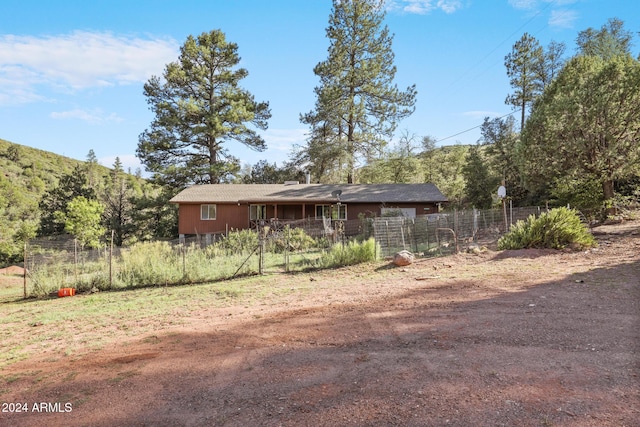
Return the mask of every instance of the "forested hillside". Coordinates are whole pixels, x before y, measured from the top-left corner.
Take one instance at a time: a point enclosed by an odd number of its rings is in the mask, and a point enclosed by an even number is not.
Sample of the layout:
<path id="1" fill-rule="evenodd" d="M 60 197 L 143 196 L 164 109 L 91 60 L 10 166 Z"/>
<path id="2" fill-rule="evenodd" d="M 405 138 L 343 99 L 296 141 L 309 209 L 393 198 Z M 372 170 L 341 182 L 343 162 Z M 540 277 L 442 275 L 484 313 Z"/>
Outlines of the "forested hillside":
<path id="1" fill-rule="evenodd" d="M 21 261 L 25 241 L 37 237 L 52 236 L 70 233 L 74 228 L 74 218 L 80 218 L 84 221 L 93 217 L 94 223 L 82 223 L 82 228 L 93 230 L 101 237 L 113 230 L 117 244 L 144 238 L 171 235 L 175 217 L 172 210 L 164 201 L 162 192 L 139 177 L 124 172 L 118 158 L 111 169 L 97 163 L 94 153 L 90 149 L 85 162 L 0 139 L 0 266 Z M 168 219 L 163 222 L 163 211 Z M 132 227 L 135 219 L 137 227 Z"/>
<path id="2" fill-rule="evenodd" d="M 34 234 L 38 226 L 40 215 L 39 203 L 44 193 L 54 188 L 62 175 L 68 174 L 82 162 L 52 153 L 16 144 L 0 139 L 0 254 L 0 265 L 3 259 L 10 258 L 18 251 L 24 238 Z"/>

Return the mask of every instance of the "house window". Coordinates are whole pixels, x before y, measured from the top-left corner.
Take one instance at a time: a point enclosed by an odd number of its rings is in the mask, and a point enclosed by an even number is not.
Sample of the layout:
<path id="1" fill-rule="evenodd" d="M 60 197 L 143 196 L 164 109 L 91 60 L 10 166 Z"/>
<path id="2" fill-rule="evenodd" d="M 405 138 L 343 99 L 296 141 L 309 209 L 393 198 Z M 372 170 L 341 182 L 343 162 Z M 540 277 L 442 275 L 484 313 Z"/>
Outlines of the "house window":
<path id="1" fill-rule="evenodd" d="M 216 207 L 215 203 L 210 205 L 201 205 L 201 220 L 215 220 L 216 218 Z"/>
<path id="2" fill-rule="evenodd" d="M 254 221 L 257 220 L 262 220 L 266 219 L 266 205 L 250 205 L 250 220 Z"/>
<path id="3" fill-rule="evenodd" d="M 334 220 L 347 220 L 347 206 L 343 204 L 337 204 L 335 205 L 316 205 L 316 219 L 330 218 Z"/>

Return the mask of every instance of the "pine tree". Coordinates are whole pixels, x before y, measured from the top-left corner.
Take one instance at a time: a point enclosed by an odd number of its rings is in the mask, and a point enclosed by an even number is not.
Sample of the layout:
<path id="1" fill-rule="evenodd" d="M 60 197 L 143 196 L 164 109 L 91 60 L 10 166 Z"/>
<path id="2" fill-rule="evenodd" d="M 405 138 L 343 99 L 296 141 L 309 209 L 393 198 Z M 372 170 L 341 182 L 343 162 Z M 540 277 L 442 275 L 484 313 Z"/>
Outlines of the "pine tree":
<path id="1" fill-rule="evenodd" d="M 157 174 L 158 181 L 174 184 L 178 189 L 193 183 L 217 183 L 225 180 L 239 169 L 239 160 L 231 154 L 227 144 L 235 142 L 258 151 L 266 149 L 265 142 L 255 129 L 263 130 L 267 129 L 267 121 L 271 116 L 268 103 L 255 101 L 253 95 L 238 85 L 249 74 L 245 68 L 235 68 L 240 62 L 236 44 L 228 42 L 221 31 L 215 30 L 195 37 L 189 36 L 182 47 L 178 61 L 168 64 L 161 79 L 155 75 L 144 85 L 144 93 L 155 117 L 150 127 L 140 136 L 137 152 L 138 156 L 147 169 Z"/>
<path id="2" fill-rule="evenodd" d="M 619 55 L 629 55 L 633 37 L 633 33 L 625 29 L 623 20 L 612 18 L 598 30 L 589 28 L 580 32 L 576 41 L 577 42 L 579 54 L 590 56 L 597 56 L 606 60 Z"/>
<path id="3" fill-rule="evenodd" d="M 640 62 L 627 54 L 606 59 L 599 56 L 581 55 L 572 58 L 549 88 L 536 103 L 522 135 L 524 155 L 528 165 L 527 170 L 531 182 L 548 182 L 555 178 L 576 177 L 600 180 L 602 188 L 602 199 L 610 209 L 613 203 L 615 181 L 633 176 L 640 163 L 640 108 Z"/>
<path id="4" fill-rule="evenodd" d="M 539 82 L 541 62 L 544 62 L 544 52 L 538 41 L 532 36 L 526 33 L 514 45 L 511 52 L 505 58 L 505 65 L 511 86 L 515 92 L 506 97 L 505 103 L 512 106 L 516 109 L 520 109 L 521 115 L 520 130 L 524 127 L 526 111 L 540 92 L 540 87 Z"/>
<path id="5" fill-rule="evenodd" d="M 134 196 L 134 192 L 130 183 L 130 178 L 125 174 L 119 157 L 116 157 L 112 170 L 109 175 L 105 179 L 105 183 L 102 198 L 104 206 L 104 221 L 109 231 L 113 231 L 114 243 L 118 246 L 122 246 L 126 239 L 132 235 L 135 230 L 134 229 L 132 218 L 133 205 L 131 200 Z"/>
<path id="6" fill-rule="evenodd" d="M 94 189 L 89 186 L 88 178 L 86 169 L 78 164 L 72 172 L 63 176 L 56 187 L 44 194 L 40 202 L 39 206 L 42 213 L 38 233 L 41 236 L 47 236 L 65 233 L 65 225 L 56 212 L 60 212 L 66 214 L 68 205 L 70 201 L 78 197 L 83 197 L 88 200 L 96 200 L 96 195 Z"/>
<path id="7" fill-rule="evenodd" d="M 487 209 L 491 207 L 493 190 L 496 185 L 496 180 L 491 178 L 487 164 L 482 157 L 477 146 L 472 146 L 469 151 L 466 158 L 466 162 L 462 170 L 465 180 L 465 195 L 466 201 L 476 208 L 481 209 Z"/>
<path id="8" fill-rule="evenodd" d="M 320 153 L 323 158 L 313 158 L 314 162 L 327 162 L 337 149 L 343 154 L 332 167 L 346 168 L 346 179 L 349 184 L 354 182 L 355 169 L 358 155 L 370 159 L 381 153 L 382 149 L 397 127 L 398 122 L 413 112 L 416 95 L 415 84 L 401 92 L 393 82 L 396 72 L 392 47 L 392 36 L 384 23 L 384 0 L 334 0 L 332 11 L 326 33 L 330 43 L 328 58 L 314 67 L 314 72 L 320 79 L 320 85 L 315 88 L 316 100 L 315 110 L 301 117 L 301 121 L 311 127 L 312 131 L 306 150 Z"/>

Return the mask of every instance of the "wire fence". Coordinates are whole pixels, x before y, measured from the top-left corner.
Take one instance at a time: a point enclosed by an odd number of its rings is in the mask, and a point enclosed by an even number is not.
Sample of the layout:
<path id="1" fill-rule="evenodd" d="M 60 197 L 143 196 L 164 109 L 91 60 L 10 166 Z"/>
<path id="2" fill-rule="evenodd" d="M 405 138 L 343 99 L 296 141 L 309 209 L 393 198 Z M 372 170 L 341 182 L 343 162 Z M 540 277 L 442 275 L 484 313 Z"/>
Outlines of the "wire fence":
<path id="1" fill-rule="evenodd" d="M 389 256 L 401 250 L 408 250 L 423 256 L 434 255 L 444 255 L 457 252 L 470 243 L 487 242 L 497 239 L 513 224 L 519 220 L 523 220 L 532 215 L 538 216 L 544 210 L 539 207 L 514 208 L 486 210 L 464 210 L 419 216 L 414 218 L 402 217 L 382 217 L 372 218 L 370 227 L 371 232 L 380 246 L 384 256 Z"/>
<path id="2" fill-rule="evenodd" d="M 390 256 L 401 250 L 409 250 L 420 256 L 439 256 L 457 252 L 469 243 L 495 240 L 516 221 L 543 212 L 539 207 L 497 210 L 463 210 L 413 217 L 380 217 L 346 221 L 314 220 L 257 224 L 254 230 L 236 230 L 220 235 L 202 235 L 168 241 L 141 242 L 127 247 L 117 247 L 110 243 L 98 249 L 83 248 L 77 241 L 69 236 L 32 240 L 25 247 L 25 274 L 24 297 L 54 295 L 61 289 L 73 288 L 76 292 L 89 292 L 148 286 L 165 286 L 179 284 L 210 282 L 248 275 L 270 273 L 277 274 L 317 268 L 319 259 L 333 246 L 354 240 L 363 241 L 373 237 L 380 251 L 377 256 Z"/>

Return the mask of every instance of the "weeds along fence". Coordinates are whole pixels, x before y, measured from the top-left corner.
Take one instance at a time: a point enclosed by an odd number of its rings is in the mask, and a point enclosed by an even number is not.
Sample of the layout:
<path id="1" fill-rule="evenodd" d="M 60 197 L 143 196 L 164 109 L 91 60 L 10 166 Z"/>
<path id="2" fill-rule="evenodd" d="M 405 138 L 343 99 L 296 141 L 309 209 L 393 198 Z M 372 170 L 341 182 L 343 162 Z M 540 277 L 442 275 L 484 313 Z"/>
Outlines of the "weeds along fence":
<path id="1" fill-rule="evenodd" d="M 204 235 L 170 241 L 141 242 L 122 248 L 109 244 L 97 249 L 83 247 L 73 238 L 40 239 L 29 241 L 25 251 L 25 266 L 27 273 L 25 296 L 45 296 L 67 287 L 75 288 L 79 292 L 209 282 L 262 273 L 282 273 L 352 264 L 391 255 L 404 249 L 426 256 L 437 256 L 455 252 L 467 242 L 498 238 L 515 221 L 541 212 L 540 207 L 528 208 L 516 208 L 506 211 L 498 210 L 480 210 L 457 211 L 414 217 L 381 217 L 347 221 L 297 221 L 284 224 L 261 224 L 256 230 L 237 230 L 218 236 Z"/>
<path id="2" fill-rule="evenodd" d="M 77 292 L 126 289 L 141 287 L 199 283 L 223 280 L 243 276 L 266 273 L 281 273 L 336 266 L 374 260 L 379 254 L 378 247 L 364 244 L 352 248 L 344 232 L 340 241 L 331 233 L 320 234 L 314 238 L 302 228 L 287 227 L 277 230 L 264 227 L 259 230 L 236 230 L 220 236 L 198 236 L 170 241 L 141 242 L 121 248 L 110 245 L 97 249 L 82 248 L 74 238 L 42 239 L 30 241 L 25 250 L 25 265 L 28 285 L 25 289 L 25 297 L 54 295 L 61 288 L 75 288 Z M 338 244 L 340 250 L 337 252 L 332 248 Z M 357 252 L 366 249 L 367 253 Z"/>

